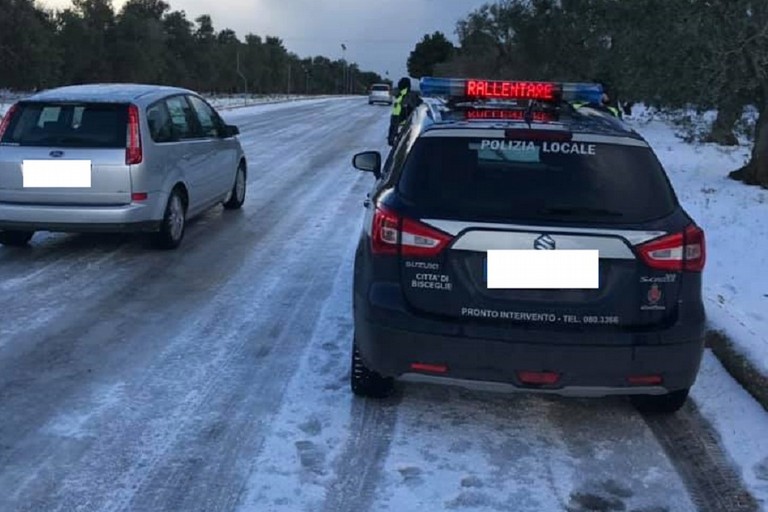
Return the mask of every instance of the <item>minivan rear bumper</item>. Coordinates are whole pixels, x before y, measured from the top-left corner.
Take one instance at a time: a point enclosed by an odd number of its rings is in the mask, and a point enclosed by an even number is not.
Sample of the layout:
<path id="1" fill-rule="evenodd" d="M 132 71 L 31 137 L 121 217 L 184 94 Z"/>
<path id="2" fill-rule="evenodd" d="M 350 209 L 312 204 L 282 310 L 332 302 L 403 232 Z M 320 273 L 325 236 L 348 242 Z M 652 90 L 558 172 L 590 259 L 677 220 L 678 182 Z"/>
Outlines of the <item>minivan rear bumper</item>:
<path id="1" fill-rule="evenodd" d="M 383 103 L 391 104 L 393 103 L 393 99 L 391 96 L 387 95 L 370 95 L 369 98 L 369 102 L 374 103 L 380 102 Z"/>
<path id="2" fill-rule="evenodd" d="M 149 204 L 140 203 L 112 206 L 99 206 L 81 205 L 77 206 L 59 205 L 41 205 L 0 202 L 0 230 L 44 231 L 67 232 L 141 232 L 156 231 L 160 226 L 161 220 L 152 218 L 152 209 Z"/>
<path id="3" fill-rule="evenodd" d="M 355 298 L 355 340 L 361 357 L 367 366 L 385 376 L 412 378 L 414 374 L 440 378 L 504 384 L 522 389 L 568 395 L 598 396 L 638 394 L 661 394 L 691 387 L 695 382 L 704 350 L 704 320 L 695 319 L 690 323 L 677 325 L 668 330 L 649 333 L 609 332 L 593 333 L 523 329 L 509 329 L 504 339 L 483 337 L 480 331 L 463 323 L 423 318 L 405 309 L 396 311 L 373 306 L 357 294 Z M 527 385 L 520 380 L 518 372 L 554 372 L 560 375 L 559 381 L 552 385 Z M 657 385 L 630 384 L 629 377 L 647 376 L 660 375 L 663 381 Z M 438 373 L 412 370 L 413 363 L 448 367 L 446 371 Z"/>

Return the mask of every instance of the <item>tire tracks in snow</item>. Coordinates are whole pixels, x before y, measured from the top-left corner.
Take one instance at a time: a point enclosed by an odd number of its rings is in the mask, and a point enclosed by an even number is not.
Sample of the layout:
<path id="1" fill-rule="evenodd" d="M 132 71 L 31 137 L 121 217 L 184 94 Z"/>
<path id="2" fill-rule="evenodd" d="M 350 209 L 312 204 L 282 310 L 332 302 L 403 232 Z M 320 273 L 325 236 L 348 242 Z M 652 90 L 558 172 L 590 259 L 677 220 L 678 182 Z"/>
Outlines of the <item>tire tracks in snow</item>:
<path id="1" fill-rule="evenodd" d="M 400 396 L 378 401 L 355 397 L 351 411 L 353 419 L 349 435 L 335 470 L 336 476 L 330 486 L 321 510 L 325 512 L 364 512 L 370 510 L 375 498 L 375 492 L 381 479 L 381 475 L 390 446 L 397 417 L 397 407 L 400 402 Z"/>
<path id="2" fill-rule="evenodd" d="M 689 400 L 681 411 L 672 416 L 644 415 L 645 422 L 657 438 L 688 488 L 691 498 L 701 512 L 759 512 L 760 508 L 752 495 L 747 491 L 741 478 L 728 461 L 719 443 L 717 435 L 708 423 L 701 415 L 693 401 Z"/>

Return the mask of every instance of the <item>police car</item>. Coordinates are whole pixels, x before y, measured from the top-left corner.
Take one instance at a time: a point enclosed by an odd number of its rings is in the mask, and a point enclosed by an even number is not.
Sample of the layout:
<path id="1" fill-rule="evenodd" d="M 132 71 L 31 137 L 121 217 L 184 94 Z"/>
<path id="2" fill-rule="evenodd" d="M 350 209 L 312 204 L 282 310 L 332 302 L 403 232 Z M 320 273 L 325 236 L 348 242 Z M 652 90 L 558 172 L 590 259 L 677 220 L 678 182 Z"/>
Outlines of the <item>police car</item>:
<path id="1" fill-rule="evenodd" d="M 601 86 L 590 84 L 423 78 L 420 85 L 424 101 L 413 114 L 384 163 L 381 154 L 372 150 L 354 155 L 353 167 L 375 174 L 375 183 L 365 202 L 366 212 L 354 264 L 354 338 L 351 366 L 351 390 L 359 396 L 382 397 L 391 393 L 397 379 L 463 384 L 490 383 L 513 389 L 574 396 L 628 395 L 640 411 L 670 413 L 682 407 L 696 378 L 702 357 L 705 313 L 702 301 L 702 274 L 705 262 L 705 235 L 681 206 L 663 168 L 648 143 L 622 121 L 598 109 L 572 107 L 574 101 L 600 102 Z"/>

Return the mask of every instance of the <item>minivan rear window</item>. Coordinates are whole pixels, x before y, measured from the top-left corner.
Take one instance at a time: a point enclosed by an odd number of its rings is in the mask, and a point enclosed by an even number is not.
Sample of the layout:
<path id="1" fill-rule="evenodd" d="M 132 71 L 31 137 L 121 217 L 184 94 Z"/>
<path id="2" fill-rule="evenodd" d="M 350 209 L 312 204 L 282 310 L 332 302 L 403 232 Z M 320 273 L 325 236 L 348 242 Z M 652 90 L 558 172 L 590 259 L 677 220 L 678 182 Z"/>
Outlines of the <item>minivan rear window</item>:
<path id="1" fill-rule="evenodd" d="M 25 146 L 41 146 L 99 148 L 122 148 L 126 147 L 127 125 L 127 105 L 121 104 L 89 103 L 20 103 L 2 139 L 1 143 Z"/>
<path id="2" fill-rule="evenodd" d="M 670 214 L 677 205 L 677 199 L 658 160 L 649 148 L 603 143 L 571 143 L 447 137 L 418 138 L 407 158 L 397 186 L 403 198 L 428 210 L 430 214 L 449 217 L 493 219 L 501 221 L 518 220 L 542 220 L 589 221 L 611 223 L 631 223 L 649 221 Z"/>
<path id="3" fill-rule="evenodd" d="M 387 92 L 390 90 L 389 86 L 385 85 L 375 85 L 371 87 L 373 91 L 383 91 Z"/>

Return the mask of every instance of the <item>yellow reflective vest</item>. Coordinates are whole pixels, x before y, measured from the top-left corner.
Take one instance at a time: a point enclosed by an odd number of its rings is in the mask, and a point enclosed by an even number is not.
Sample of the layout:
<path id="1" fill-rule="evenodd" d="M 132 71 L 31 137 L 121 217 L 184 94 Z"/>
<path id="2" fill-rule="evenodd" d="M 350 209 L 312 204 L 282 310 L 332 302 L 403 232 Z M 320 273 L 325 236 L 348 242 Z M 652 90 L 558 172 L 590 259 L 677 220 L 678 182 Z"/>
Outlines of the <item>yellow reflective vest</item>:
<path id="1" fill-rule="evenodd" d="M 399 117 L 402 111 L 402 105 L 403 101 L 408 93 L 408 89 L 402 90 L 396 98 L 393 104 L 392 116 Z"/>
<path id="2" fill-rule="evenodd" d="M 615 117 L 621 117 L 620 111 L 616 108 L 611 106 L 605 105 L 603 106 L 608 109 Z M 576 109 L 578 109 L 584 106 L 587 106 L 591 104 L 588 102 L 575 102 L 571 105 Z"/>

